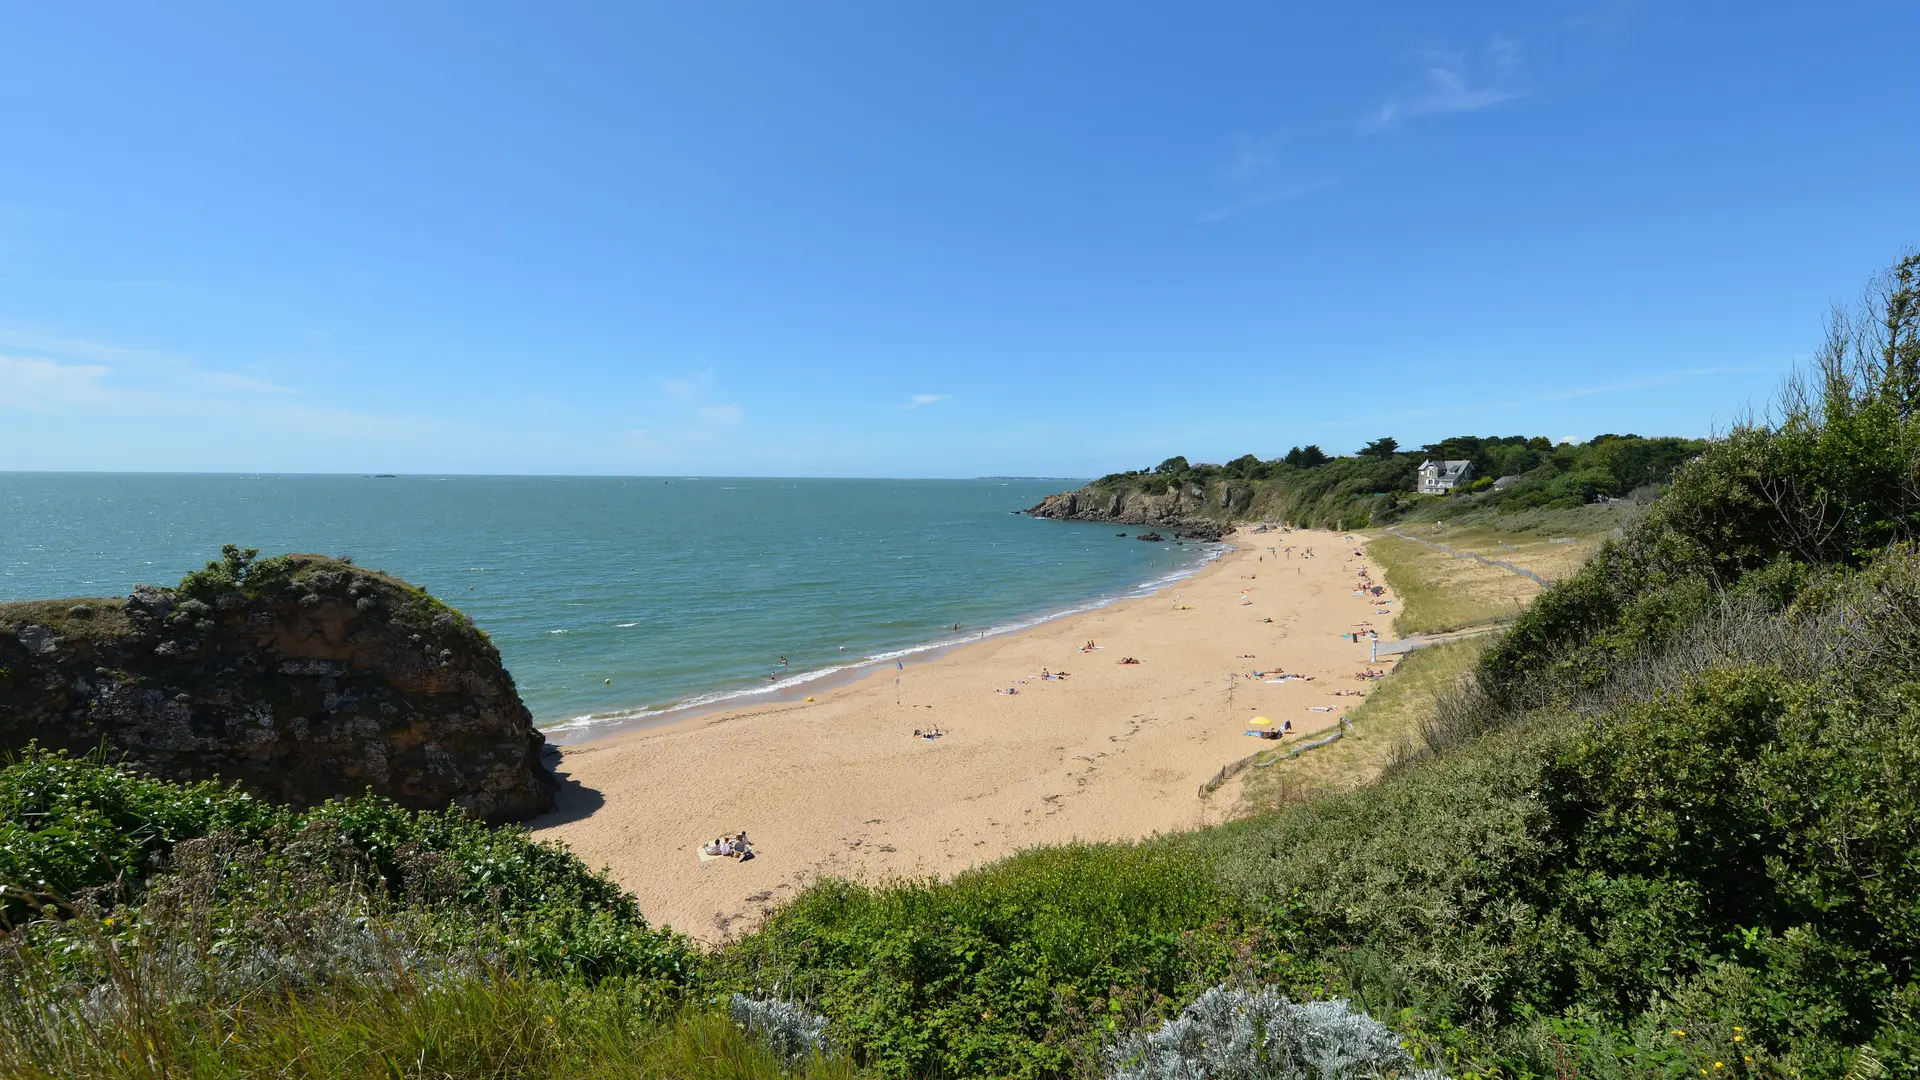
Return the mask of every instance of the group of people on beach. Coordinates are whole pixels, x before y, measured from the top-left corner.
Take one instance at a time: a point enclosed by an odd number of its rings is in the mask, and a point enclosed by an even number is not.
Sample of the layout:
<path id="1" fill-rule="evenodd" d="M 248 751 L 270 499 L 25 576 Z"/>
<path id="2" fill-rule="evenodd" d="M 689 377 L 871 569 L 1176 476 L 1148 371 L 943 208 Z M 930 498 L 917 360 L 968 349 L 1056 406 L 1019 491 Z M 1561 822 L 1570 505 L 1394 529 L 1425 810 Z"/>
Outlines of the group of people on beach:
<path id="1" fill-rule="evenodd" d="M 732 858 L 738 861 L 745 861 L 754 858 L 754 853 L 746 833 L 743 831 L 713 840 L 702 846 L 702 852 L 707 855 Z"/>
<path id="2" fill-rule="evenodd" d="M 916 728 L 913 733 L 915 737 L 930 740 L 939 738 L 944 736 L 945 732 L 935 724 L 925 729 Z"/>

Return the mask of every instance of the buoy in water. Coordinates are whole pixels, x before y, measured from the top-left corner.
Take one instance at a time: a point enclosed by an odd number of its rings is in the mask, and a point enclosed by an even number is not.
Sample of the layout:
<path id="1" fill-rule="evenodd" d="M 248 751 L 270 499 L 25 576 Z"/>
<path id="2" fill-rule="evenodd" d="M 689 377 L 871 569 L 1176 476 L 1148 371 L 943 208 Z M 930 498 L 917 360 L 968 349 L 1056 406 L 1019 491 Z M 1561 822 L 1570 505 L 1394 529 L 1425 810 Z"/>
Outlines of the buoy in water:
<path id="1" fill-rule="evenodd" d="M 604 680 L 604 681 L 606 685 L 610 685 L 611 680 L 609 678 Z"/>

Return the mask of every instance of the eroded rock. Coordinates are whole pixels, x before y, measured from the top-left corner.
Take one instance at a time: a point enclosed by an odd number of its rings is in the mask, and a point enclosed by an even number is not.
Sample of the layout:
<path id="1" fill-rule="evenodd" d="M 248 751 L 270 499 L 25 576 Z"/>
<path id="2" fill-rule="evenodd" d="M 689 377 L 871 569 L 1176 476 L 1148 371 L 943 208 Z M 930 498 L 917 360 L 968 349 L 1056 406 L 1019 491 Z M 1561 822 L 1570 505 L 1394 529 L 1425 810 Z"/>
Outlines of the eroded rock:
<path id="1" fill-rule="evenodd" d="M 418 810 L 456 806 L 494 822 L 528 818 L 551 809 L 555 782 L 541 760 L 544 742 L 493 646 L 466 617 L 396 579 L 319 556 L 294 556 L 291 581 L 258 594 L 223 593 L 208 603 L 147 585 L 120 599 L 0 604 L 0 748 L 17 749 L 29 741 L 82 753 L 104 745 L 111 756 L 169 778 L 234 780 L 261 797 L 302 807 L 369 789 Z"/>

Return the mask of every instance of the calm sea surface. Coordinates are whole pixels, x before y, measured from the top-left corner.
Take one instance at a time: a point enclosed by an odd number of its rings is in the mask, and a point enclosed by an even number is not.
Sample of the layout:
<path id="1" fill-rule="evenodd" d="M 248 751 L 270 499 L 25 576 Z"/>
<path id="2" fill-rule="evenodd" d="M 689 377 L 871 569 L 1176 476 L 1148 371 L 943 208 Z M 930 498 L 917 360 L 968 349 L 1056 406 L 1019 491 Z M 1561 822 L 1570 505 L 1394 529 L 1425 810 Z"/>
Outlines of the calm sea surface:
<path id="1" fill-rule="evenodd" d="M 829 679 L 851 665 L 882 662 L 1156 587 L 1195 568 L 1213 549 L 1117 539 L 1111 526 L 1034 520 L 1011 513 L 1075 482 L 1016 480 L 939 481 L 506 477 L 398 477 L 0 473 L 0 600 L 125 594 L 137 583 L 172 584 L 232 542 L 261 549 L 351 555 L 357 564 L 394 573 L 466 611 L 493 637 L 539 725 L 571 739 L 665 710 Z"/>

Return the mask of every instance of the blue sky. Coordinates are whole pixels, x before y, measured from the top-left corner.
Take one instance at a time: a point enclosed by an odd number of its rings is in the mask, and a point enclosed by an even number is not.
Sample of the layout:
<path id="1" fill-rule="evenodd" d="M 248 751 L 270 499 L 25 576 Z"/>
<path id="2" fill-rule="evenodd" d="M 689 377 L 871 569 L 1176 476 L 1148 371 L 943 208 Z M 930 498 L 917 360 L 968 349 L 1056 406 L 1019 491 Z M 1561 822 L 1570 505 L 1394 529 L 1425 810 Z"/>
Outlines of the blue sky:
<path id="1" fill-rule="evenodd" d="M 1344 452 L 1383 434 L 1414 444 L 1453 434 L 1705 434 L 1766 398 L 1816 341 L 1826 309 L 1920 238 L 1920 57 L 1912 4 L 1885 0 L 1826 5 L 1592 2 L 1166 5 L 1162 3 L 7 5 L 0 20 L 0 469 L 844 475 L 1096 474 L 1180 454 L 1213 461 L 1313 442 Z"/>

